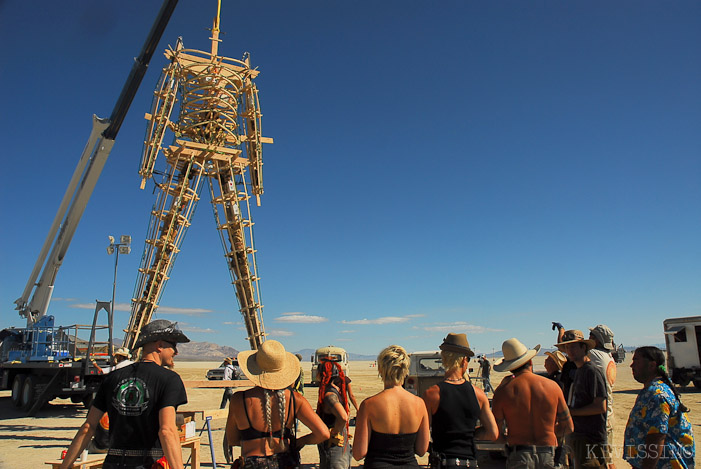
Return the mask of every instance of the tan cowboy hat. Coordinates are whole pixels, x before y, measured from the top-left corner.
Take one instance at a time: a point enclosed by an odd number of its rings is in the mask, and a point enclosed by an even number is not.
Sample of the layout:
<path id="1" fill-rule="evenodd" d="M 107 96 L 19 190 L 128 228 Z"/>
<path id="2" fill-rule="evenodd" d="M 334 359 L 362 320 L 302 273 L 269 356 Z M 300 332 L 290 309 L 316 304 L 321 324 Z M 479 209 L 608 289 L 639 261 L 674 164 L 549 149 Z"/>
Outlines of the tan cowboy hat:
<path id="1" fill-rule="evenodd" d="M 285 351 L 284 347 L 280 342 L 273 340 L 266 340 L 258 350 L 240 352 L 237 357 L 240 367 L 245 375 L 256 385 L 265 389 L 276 390 L 283 389 L 294 383 L 300 373 L 300 362 L 294 354 Z"/>
<path id="2" fill-rule="evenodd" d="M 466 334 L 462 333 L 458 334 L 453 333 L 449 333 L 440 346 L 440 350 L 452 352 L 464 355 L 469 358 L 474 356 L 474 352 L 470 349 L 469 344 L 466 337 Z"/>
<path id="3" fill-rule="evenodd" d="M 568 330 L 563 333 L 562 342 L 557 343 L 556 346 L 560 346 L 572 343 L 584 343 L 587 347 L 587 351 L 595 347 L 595 340 L 591 339 L 584 339 L 583 331 L 577 330 Z"/>
<path id="4" fill-rule="evenodd" d="M 116 350 L 113 354 L 115 356 L 123 356 L 127 358 L 127 359 L 131 359 L 131 354 L 127 348 L 123 347 L 122 347 Z"/>
<path id="5" fill-rule="evenodd" d="M 549 356 L 554 362 L 560 371 L 563 367 L 567 360 L 566 356 L 561 352 L 559 351 L 555 351 L 551 352 L 546 350 L 545 355 Z"/>
<path id="6" fill-rule="evenodd" d="M 494 370 L 499 372 L 504 371 L 510 371 L 520 367 L 529 361 L 537 354 L 540 349 L 540 344 L 536 345 L 533 349 L 529 349 L 516 338 L 512 338 L 503 342 L 502 347 L 503 358 L 494 364 Z"/>

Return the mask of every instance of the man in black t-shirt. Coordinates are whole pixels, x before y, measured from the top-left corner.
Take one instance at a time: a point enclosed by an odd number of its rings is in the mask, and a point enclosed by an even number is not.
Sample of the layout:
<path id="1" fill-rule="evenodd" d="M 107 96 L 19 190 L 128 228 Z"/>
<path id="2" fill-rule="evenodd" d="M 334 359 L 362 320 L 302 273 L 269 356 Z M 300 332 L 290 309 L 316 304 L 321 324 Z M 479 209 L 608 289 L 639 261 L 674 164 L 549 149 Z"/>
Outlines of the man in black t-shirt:
<path id="1" fill-rule="evenodd" d="M 605 446 L 607 442 L 606 425 L 606 386 L 605 379 L 600 370 L 593 365 L 587 355 L 588 351 L 595 345 L 593 340 L 584 338 L 582 331 L 576 330 L 567 330 L 562 336 L 562 341 L 555 345 L 564 347 L 568 357 L 577 367 L 567 400 L 574 425 L 574 431 L 568 439 L 574 462 L 574 469 L 582 467 L 606 467 Z"/>
<path id="2" fill-rule="evenodd" d="M 61 468 L 69 468 L 90 441 L 103 415 L 108 412 L 110 422 L 109 437 L 109 447 L 103 469 L 151 467 L 155 461 L 165 457 L 172 469 L 183 469 L 181 449 L 175 418 L 176 409 L 187 402 L 187 396 L 180 376 L 167 368 L 174 366 L 173 358 L 177 353 L 177 344 L 190 341 L 177 327 L 177 323 L 164 320 L 155 320 L 143 327 L 135 348 L 143 347 L 141 361 L 109 373 L 98 390 L 85 422 L 81 427 L 69 447 Z"/>

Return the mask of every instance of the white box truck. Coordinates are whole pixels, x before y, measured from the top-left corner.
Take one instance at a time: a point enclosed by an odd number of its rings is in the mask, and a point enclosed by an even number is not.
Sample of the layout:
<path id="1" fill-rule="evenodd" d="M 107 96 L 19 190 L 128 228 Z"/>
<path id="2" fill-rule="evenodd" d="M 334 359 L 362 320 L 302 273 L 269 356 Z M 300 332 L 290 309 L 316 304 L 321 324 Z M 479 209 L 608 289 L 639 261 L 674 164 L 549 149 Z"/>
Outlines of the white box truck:
<path id="1" fill-rule="evenodd" d="M 701 388 L 701 315 L 692 317 L 672 318 L 663 321 L 667 355 L 667 367 L 669 375 L 674 383 L 681 386 L 686 386 L 692 381 L 697 388 Z"/>

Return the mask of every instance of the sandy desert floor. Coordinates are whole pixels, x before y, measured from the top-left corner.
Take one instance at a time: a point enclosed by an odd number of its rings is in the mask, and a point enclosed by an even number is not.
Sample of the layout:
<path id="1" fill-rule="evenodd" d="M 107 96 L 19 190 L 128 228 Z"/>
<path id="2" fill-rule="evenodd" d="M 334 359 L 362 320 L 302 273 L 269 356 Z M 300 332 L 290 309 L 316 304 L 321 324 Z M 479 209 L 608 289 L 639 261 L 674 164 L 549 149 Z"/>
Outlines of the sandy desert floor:
<path id="1" fill-rule="evenodd" d="M 43 462 L 61 457 L 61 451 L 68 446 L 77 429 L 83 421 L 87 412 L 81 405 L 72 403 L 68 400 L 55 400 L 41 410 L 37 417 L 27 418 L 10 403 L 9 391 L 0 391 L 0 469 L 48 467 Z M 225 411 L 217 412 L 223 390 L 217 389 L 188 389 L 189 403 L 180 410 L 207 410 L 219 414 L 211 422 L 217 467 L 226 467 L 221 444 L 225 422 Z M 641 385 L 632 378 L 630 367 L 630 353 L 626 361 L 618 366 L 618 377 L 614 390 L 614 409 L 616 416 L 616 438 L 613 445 L 620 449 L 627 417 Z M 353 381 L 353 389 L 358 402 L 380 391 L 382 386 L 372 361 L 351 362 L 350 375 Z M 701 392 L 690 386 L 682 394 L 685 404 L 693 410 L 690 415 L 696 436 L 701 435 Z M 211 362 L 188 362 L 180 363 L 176 362 L 176 371 L 186 380 L 204 380 L 205 371 L 220 364 Z M 319 461 L 316 447 L 305 447 L 302 452 L 302 460 L 306 468 L 314 468 Z M 202 434 L 202 467 L 213 467 L 206 431 Z M 504 460 L 490 458 L 485 455 L 479 459 L 482 468 L 504 467 Z M 316 409 L 317 388 L 305 387 L 305 396 Z M 543 356 L 538 356 L 534 358 L 535 371 L 542 371 Z M 491 381 L 495 387 L 506 374 L 494 372 Z M 615 461 L 619 468 L 630 467 L 618 456 Z M 311 363 L 304 362 L 305 376 L 309 378 Z M 197 421 L 198 431 L 203 428 L 203 421 Z M 428 459 L 424 456 L 419 462 L 425 465 Z M 353 461 L 354 467 L 361 464 Z M 477 365 L 471 364 L 477 371 Z"/>

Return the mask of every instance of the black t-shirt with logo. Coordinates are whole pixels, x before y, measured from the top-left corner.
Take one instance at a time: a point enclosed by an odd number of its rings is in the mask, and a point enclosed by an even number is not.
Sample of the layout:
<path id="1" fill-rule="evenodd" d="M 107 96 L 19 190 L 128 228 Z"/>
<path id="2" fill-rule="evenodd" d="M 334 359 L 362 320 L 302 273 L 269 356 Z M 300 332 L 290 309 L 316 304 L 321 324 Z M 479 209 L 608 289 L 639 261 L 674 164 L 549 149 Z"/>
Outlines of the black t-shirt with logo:
<path id="1" fill-rule="evenodd" d="M 187 404 L 187 396 L 182 380 L 178 374 L 153 362 L 137 362 L 132 365 L 113 371 L 107 375 L 98 390 L 93 404 L 97 409 L 108 412 L 110 423 L 110 448 L 129 449 L 149 449 L 161 447 L 158 435 L 159 425 L 159 410 L 172 405 L 176 410 L 179 405 Z"/>

